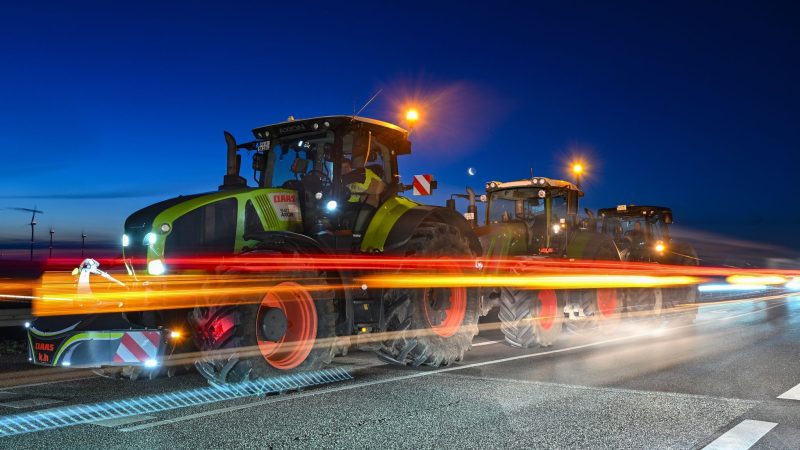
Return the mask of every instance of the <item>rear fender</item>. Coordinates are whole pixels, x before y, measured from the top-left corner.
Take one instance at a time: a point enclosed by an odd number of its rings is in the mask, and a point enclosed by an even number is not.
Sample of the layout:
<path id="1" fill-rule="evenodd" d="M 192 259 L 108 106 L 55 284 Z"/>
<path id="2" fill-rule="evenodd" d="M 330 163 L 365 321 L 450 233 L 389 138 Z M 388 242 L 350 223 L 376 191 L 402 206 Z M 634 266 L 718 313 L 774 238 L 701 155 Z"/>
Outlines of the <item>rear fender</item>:
<path id="1" fill-rule="evenodd" d="M 464 237 L 466 237 L 475 256 L 480 256 L 482 252 L 481 245 L 475 233 L 467 220 L 457 212 L 444 207 L 428 206 L 420 205 L 406 210 L 403 214 L 399 215 L 380 246 L 373 249 L 378 251 L 391 252 L 400 250 L 409 240 L 417 228 L 424 222 L 434 222 L 447 224 L 456 227 Z"/>

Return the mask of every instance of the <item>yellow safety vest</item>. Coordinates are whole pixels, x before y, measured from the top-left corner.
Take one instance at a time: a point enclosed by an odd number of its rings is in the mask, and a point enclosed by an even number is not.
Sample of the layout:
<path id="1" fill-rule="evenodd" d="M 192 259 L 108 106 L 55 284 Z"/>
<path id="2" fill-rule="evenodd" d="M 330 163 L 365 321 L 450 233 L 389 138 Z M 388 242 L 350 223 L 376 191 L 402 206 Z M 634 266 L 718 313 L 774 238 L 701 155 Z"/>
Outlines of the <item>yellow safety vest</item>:
<path id="1" fill-rule="evenodd" d="M 352 183 L 347 186 L 350 191 L 352 195 L 350 197 L 348 201 L 351 202 L 360 202 L 363 198 L 361 194 L 365 193 L 368 189 L 370 185 L 373 181 L 382 181 L 381 179 L 375 172 L 368 168 L 365 168 L 365 181 L 362 183 Z"/>

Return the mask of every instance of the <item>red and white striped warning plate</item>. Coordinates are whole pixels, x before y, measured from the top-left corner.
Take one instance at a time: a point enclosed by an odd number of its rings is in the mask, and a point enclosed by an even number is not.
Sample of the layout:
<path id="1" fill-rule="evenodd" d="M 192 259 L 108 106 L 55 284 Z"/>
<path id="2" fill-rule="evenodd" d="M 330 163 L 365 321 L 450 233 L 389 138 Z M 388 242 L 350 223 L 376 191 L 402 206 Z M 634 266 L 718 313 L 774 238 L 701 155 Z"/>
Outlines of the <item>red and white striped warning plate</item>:
<path id="1" fill-rule="evenodd" d="M 419 196 L 420 195 L 431 195 L 432 174 L 423 174 L 421 175 L 414 175 L 413 180 L 413 195 Z"/>
<path id="2" fill-rule="evenodd" d="M 131 363 L 144 362 L 151 359 L 156 359 L 158 356 L 158 350 L 160 342 L 160 333 L 157 331 L 141 331 L 137 332 L 125 332 L 122 337 L 113 360 L 116 363 Z"/>

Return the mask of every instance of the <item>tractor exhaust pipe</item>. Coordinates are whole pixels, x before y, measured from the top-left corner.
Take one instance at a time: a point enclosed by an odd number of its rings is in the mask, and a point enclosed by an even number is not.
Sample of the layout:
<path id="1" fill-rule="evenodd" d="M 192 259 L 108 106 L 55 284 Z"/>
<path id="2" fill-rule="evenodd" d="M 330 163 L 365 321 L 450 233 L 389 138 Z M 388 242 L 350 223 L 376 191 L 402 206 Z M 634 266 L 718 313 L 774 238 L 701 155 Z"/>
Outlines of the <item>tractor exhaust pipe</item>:
<path id="1" fill-rule="evenodd" d="M 239 175 L 241 163 L 241 155 L 238 154 L 238 147 L 235 139 L 231 133 L 224 131 L 224 135 L 227 148 L 227 170 L 223 180 L 223 184 L 219 188 L 220 190 L 246 187 L 246 180 Z"/>
<path id="2" fill-rule="evenodd" d="M 476 198 L 474 190 L 470 187 L 466 187 L 467 194 L 468 198 L 468 202 L 467 213 L 471 215 L 471 219 L 468 220 L 473 228 L 478 227 Z"/>

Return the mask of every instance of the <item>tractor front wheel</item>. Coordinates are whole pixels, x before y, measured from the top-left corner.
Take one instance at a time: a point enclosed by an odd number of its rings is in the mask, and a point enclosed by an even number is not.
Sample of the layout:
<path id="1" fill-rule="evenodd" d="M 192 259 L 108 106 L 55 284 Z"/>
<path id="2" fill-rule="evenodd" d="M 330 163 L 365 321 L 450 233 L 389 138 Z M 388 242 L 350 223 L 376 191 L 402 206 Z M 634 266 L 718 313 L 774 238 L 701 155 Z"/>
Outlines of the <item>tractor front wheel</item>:
<path id="1" fill-rule="evenodd" d="M 270 282 L 261 293 L 234 300 L 236 304 L 201 307 L 195 308 L 190 314 L 190 321 L 194 329 L 194 335 L 202 356 L 196 363 L 197 370 L 210 381 L 217 384 L 238 382 L 283 374 L 292 371 L 316 370 L 331 362 L 334 348 L 336 315 L 334 308 L 333 290 L 327 288 L 325 277 L 315 273 L 284 274 L 282 278 L 292 281 Z"/>

